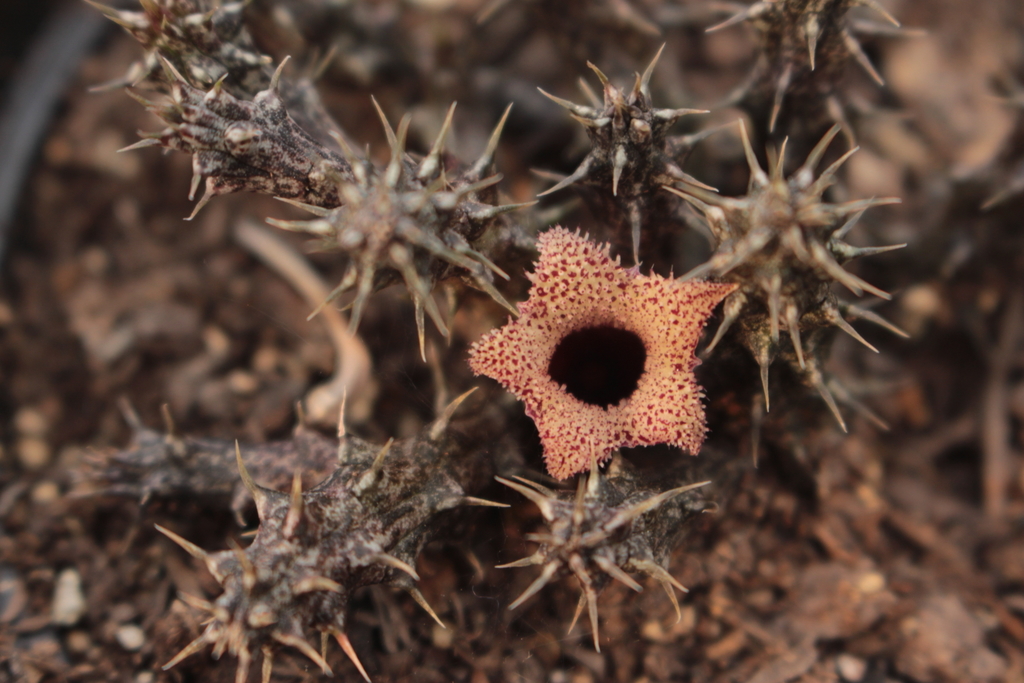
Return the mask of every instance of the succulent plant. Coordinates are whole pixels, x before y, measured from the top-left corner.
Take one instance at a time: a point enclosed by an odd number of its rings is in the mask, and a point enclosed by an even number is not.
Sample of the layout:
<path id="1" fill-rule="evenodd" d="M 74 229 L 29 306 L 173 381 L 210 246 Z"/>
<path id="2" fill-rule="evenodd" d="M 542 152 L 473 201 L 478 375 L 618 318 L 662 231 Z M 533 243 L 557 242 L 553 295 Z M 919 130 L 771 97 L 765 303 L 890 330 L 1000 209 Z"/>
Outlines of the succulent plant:
<path id="1" fill-rule="evenodd" d="M 144 426 L 136 413 L 125 404 L 122 409 L 133 434 L 129 449 L 109 455 L 93 457 L 83 482 L 95 494 L 138 498 L 141 506 L 154 497 L 218 498 L 230 500 L 230 507 L 240 525 L 245 525 L 243 514 L 252 501 L 251 495 L 238 476 L 236 461 L 236 443 L 225 439 L 188 437 L 176 434 L 166 412 L 167 432 L 163 434 Z M 257 445 L 242 445 L 239 452 L 249 471 L 266 486 L 273 488 L 287 487 L 296 470 L 302 470 L 305 485 L 319 484 L 335 468 L 337 461 L 337 443 L 300 424 L 289 439 Z"/>
<path id="2" fill-rule="evenodd" d="M 603 90 L 603 102 L 595 98 L 590 106 L 576 104 L 540 90 L 545 96 L 569 111 L 571 116 L 583 126 L 591 142 L 591 150 L 573 172 L 539 195 L 544 196 L 575 184 L 591 187 L 596 191 L 593 200 L 601 215 L 605 216 L 619 243 L 632 245 L 633 264 L 640 265 L 642 233 L 648 233 L 647 239 L 652 242 L 659 225 L 668 219 L 656 210 L 661 186 L 683 183 L 707 189 L 713 189 L 683 171 L 681 166 L 695 141 L 703 136 L 670 136 L 669 131 L 684 115 L 708 112 L 695 109 L 666 109 L 653 107 L 649 86 L 651 77 L 663 50 L 663 44 L 642 75 L 638 74 L 631 90 L 627 92 L 612 84 L 600 69 L 588 62 L 600 80 Z"/>
<path id="3" fill-rule="evenodd" d="M 844 69 L 852 57 L 879 86 L 885 82 L 861 47 L 855 33 L 890 33 L 901 24 L 875 0 L 759 0 L 747 6 L 736 3 L 727 3 L 737 10 L 730 18 L 708 29 L 713 32 L 743 22 L 749 22 L 759 33 L 759 53 L 754 69 L 747 80 L 730 98 L 730 102 L 741 104 L 765 130 L 774 131 L 785 101 L 789 110 L 800 114 L 793 116 L 805 125 L 820 120 L 844 121 L 843 104 L 837 96 L 837 84 L 841 82 Z M 892 25 L 880 26 L 872 23 L 851 21 L 848 14 L 855 7 L 868 7 Z"/>
<path id="4" fill-rule="evenodd" d="M 500 482 L 524 495 L 537 505 L 549 528 L 547 532 L 527 535 L 527 539 L 540 544 L 531 556 L 503 565 L 499 568 L 542 566 L 541 573 L 508 608 L 513 610 L 538 593 L 549 583 L 571 575 L 576 578 L 582 591 L 570 632 L 584 609 L 588 611 L 595 649 L 600 652 L 597 604 L 598 594 L 611 578 L 638 592 L 643 589 L 628 573 L 639 573 L 651 577 L 661 584 L 679 616 L 680 608 L 674 590 L 687 591 L 665 568 L 670 554 L 689 521 L 710 507 L 700 490 L 708 481 L 687 484 L 666 490 L 652 485 L 622 458 L 614 458 L 609 468 L 608 476 L 603 479 L 596 463 L 590 470 L 589 478 L 580 477 L 576 492 L 557 492 L 520 476 L 514 481 L 498 478 Z"/>
<path id="5" fill-rule="evenodd" d="M 515 314 L 517 310 L 494 287 L 493 274 L 509 277 L 484 254 L 499 235 L 505 242 L 498 247 L 507 250 L 510 244 L 529 248 L 529 238 L 517 227 L 503 221 L 502 215 L 533 203 L 498 205 L 496 185 L 502 176 L 490 174 L 507 109 L 479 159 L 470 166 L 448 168 L 442 156 L 444 139 L 452 122 L 453 105 L 430 152 L 416 163 L 404 150 L 409 119 L 404 117 L 396 134 L 377 105 L 391 148 L 391 162 L 382 171 L 355 153 L 336 125 L 326 128 L 341 152 L 335 151 L 294 122 L 280 93 L 285 62 L 280 64 L 267 85 L 250 100 L 230 94 L 227 85 L 233 74 L 223 74 L 205 91 L 193 86 L 161 51 L 156 55 L 170 84 L 170 102 L 160 103 L 135 95 L 148 109 L 169 124 L 164 131 L 146 135 L 130 149 L 159 146 L 192 154 L 194 167 L 189 199 L 194 198 L 205 176 L 205 192 L 192 213 L 192 217 L 215 196 L 242 191 L 265 193 L 292 202 L 318 216 L 309 221 L 270 221 L 279 227 L 317 235 L 321 248 L 345 252 L 351 257 L 349 270 L 324 305 L 352 288 L 357 289 L 349 325 L 356 330 L 371 293 L 402 278 L 414 302 L 421 350 L 424 354 L 424 310 L 446 336 L 448 329 L 430 292 L 438 281 L 461 277 Z"/>
<path id="6" fill-rule="evenodd" d="M 143 59 L 133 65 L 124 79 L 111 85 L 135 85 L 144 81 L 158 80 L 162 71 L 161 58 L 171 60 L 178 70 L 189 75 L 192 81 L 209 87 L 226 76 L 231 75 L 230 88 L 236 96 L 253 95 L 267 86 L 270 74 L 266 71 L 272 60 L 259 52 L 243 22 L 245 2 L 215 3 L 204 0 L 141 0 L 142 11 L 131 11 L 103 5 L 92 0 L 86 1 L 132 35 L 146 50 Z"/>
<path id="7" fill-rule="evenodd" d="M 352 594 L 361 587 L 384 583 L 405 589 L 438 623 L 442 623 L 412 582 L 419 578 L 414 567 L 418 554 L 450 510 L 463 505 L 502 506 L 467 494 L 483 487 L 492 473 L 493 459 L 484 456 L 479 438 L 467 445 L 448 427 L 455 410 L 471 391 L 452 402 L 442 415 L 417 437 L 375 446 L 341 430 L 336 469 L 320 484 L 304 492 L 298 472 L 289 495 L 255 483 L 237 449 L 236 454 L 240 477 L 255 501 L 261 524 L 250 546 L 210 554 L 167 529 L 159 529 L 204 564 L 225 590 L 213 603 L 191 595 L 182 598 L 210 616 L 202 634 L 165 665 L 165 670 L 212 644 L 215 658 L 227 651 L 238 658 L 236 683 L 245 683 L 255 651 L 263 654 L 263 683 L 271 677 L 274 653 L 282 647 L 296 648 L 329 673 L 326 658 L 304 639 L 308 627 L 322 632 L 322 649 L 333 636 L 365 679 L 370 680 L 345 632 L 347 608 Z"/>
<path id="8" fill-rule="evenodd" d="M 259 91 L 252 101 L 236 98 L 223 87 L 224 80 L 219 80 L 206 92 L 191 86 L 170 62 L 161 58 L 171 85 L 171 101 L 158 104 L 139 95 L 133 96 L 169 125 L 162 132 L 144 135 L 142 140 L 126 149 L 135 149 L 158 146 L 191 154 L 193 158 L 193 175 L 189 197 L 194 199 L 202 179 L 206 178 L 205 192 L 193 211 L 192 217 L 215 196 L 244 191 L 259 192 L 282 198 L 299 200 L 311 206 L 337 206 L 340 202 L 338 182 L 356 179 L 351 168 L 342 156 L 315 140 L 290 117 L 278 91 L 284 62 L 279 67 L 266 90 Z"/>
<path id="9" fill-rule="evenodd" d="M 715 239 L 715 251 L 709 260 L 683 276 L 684 280 L 709 276 L 738 286 L 723 302 L 724 317 L 706 351 L 711 352 L 731 329 L 759 365 L 766 407 L 770 406 L 767 369 L 778 354 L 785 357 L 804 381 L 818 391 L 845 431 L 845 425 L 820 367 L 825 338 L 821 333 L 829 328 L 839 328 L 872 350 L 876 350 L 847 322 L 847 318 L 868 320 L 902 336 L 903 332 L 870 310 L 839 301 L 831 291 L 831 283 L 838 282 L 858 296 L 868 292 L 886 300 L 890 295 L 841 267 L 852 259 L 902 248 L 905 244 L 877 247 L 855 247 L 843 241 L 867 208 L 900 202 L 897 198 L 854 200 L 838 204 L 823 201 L 824 192 L 834 183 L 836 170 L 857 150 L 853 148 L 816 176 L 816 167 L 840 128 L 836 123 L 818 143 L 800 168 L 786 179 L 784 175 L 785 145 L 775 155 L 766 173 L 757 160 L 742 121 L 739 128 L 750 172 L 747 196 L 739 198 L 724 197 L 698 188 L 668 189 L 689 200 L 703 215 Z M 787 330 L 790 344 L 783 344 L 780 329 Z"/>
<path id="10" fill-rule="evenodd" d="M 500 223 L 502 214 L 534 204 L 491 204 L 497 198 L 494 187 L 501 179 L 501 175 L 488 175 L 509 108 L 497 125 L 482 155 L 473 165 L 462 169 L 446 169 L 441 159 L 442 147 L 454 113 L 453 104 L 429 153 L 415 164 L 404 151 L 410 116 L 403 117 L 396 134 L 378 106 L 391 149 L 391 161 L 382 172 L 357 156 L 342 141 L 350 177 L 342 178 L 338 188 L 341 206 L 333 209 L 305 206 L 319 217 L 306 221 L 271 221 L 272 225 L 316 235 L 322 239 L 321 248 L 342 250 L 351 256 L 348 270 L 325 304 L 353 288 L 357 289 L 349 324 L 354 328 L 358 325 L 370 294 L 401 276 L 414 302 L 421 355 L 424 351 L 424 309 L 444 336 L 448 329 L 430 292 L 437 281 L 459 276 L 483 291 L 515 315 L 519 312 L 493 286 L 493 274 L 508 278 L 483 252 L 495 233 L 507 233 L 508 226 Z"/>
<path id="11" fill-rule="evenodd" d="M 326 111 L 309 78 L 281 79 L 274 69 L 272 58 L 259 51 L 244 22 L 244 12 L 248 2 L 214 2 L 210 0 L 141 0 L 142 11 L 132 11 L 106 6 L 92 0 L 85 0 L 133 36 L 146 50 L 142 59 L 131 66 L 125 77 L 101 87 L 141 86 L 166 92 L 171 89 L 179 78 L 167 79 L 168 64 L 190 85 L 206 91 L 218 84 L 218 88 L 241 100 L 250 100 L 269 87 L 277 75 L 276 93 L 282 98 L 290 114 L 304 131 L 322 143 L 330 143 L 330 132 L 340 133 L 340 129 Z"/>

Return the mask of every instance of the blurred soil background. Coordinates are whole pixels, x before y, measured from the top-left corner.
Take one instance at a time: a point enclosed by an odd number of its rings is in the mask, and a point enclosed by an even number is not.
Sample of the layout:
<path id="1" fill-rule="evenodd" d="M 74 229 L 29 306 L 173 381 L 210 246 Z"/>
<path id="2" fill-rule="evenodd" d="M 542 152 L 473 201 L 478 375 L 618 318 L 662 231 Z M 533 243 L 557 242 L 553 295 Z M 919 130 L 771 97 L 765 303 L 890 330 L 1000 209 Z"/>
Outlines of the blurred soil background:
<path id="1" fill-rule="evenodd" d="M 1024 158 L 1020 87 L 1024 74 L 1024 3 L 1004 1 L 890 0 L 886 9 L 919 35 L 864 40 L 887 85 L 879 88 L 852 64 L 843 86 L 861 149 L 846 166 L 838 192 L 849 198 L 897 195 L 904 203 L 870 211 L 857 229 L 864 244 L 909 243 L 908 249 L 865 261 L 858 273 L 895 297 L 875 309 L 910 332 L 908 340 L 864 329 L 878 356 L 848 339 L 836 340 L 828 368 L 891 427 L 888 431 L 847 409 L 848 434 L 841 434 L 817 397 L 773 403 L 756 469 L 752 467 L 749 414 L 722 396 L 709 395 L 712 435 L 703 457 L 746 463 L 739 484 L 674 554 L 670 570 L 687 587 L 680 621 L 656 584 L 637 594 L 614 582 L 601 594 L 602 653 L 594 652 L 586 625 L 565 635 L 579 596 L 574 581 L 564 580 L 512 613 L 506 607 L 532 580 L 531 570 L 494 570 L 533 547 L 522 537 L 540 525 L 535 506 L 499 490 L 487 492 L 514 507 L 481 512 L 468 543 L 479 563 L 441 543 L 420 558 L 421 589 L 450 628 L 442 631 L 405 595 L 370 589 L 352 605 L 350 636 L 374 681 L 566 682 L 615 681 L 857 682 L 1024 681 L 1024 195 L 1012 196 L 986 212 L 980 204 L 1014 182 Z M 288 436 L 296 423 L 295 404 L 335 370 L 336 354 L 329 331 L 298 292 L 235 238 L 238 224 L 302 214 L 267 197 L 217 197 L 188 224 L 189 157 L 150 151 L 115 153 L 160 124 L 120 89 L 90 94 L 89 87 L 122 77 L 141 50 L 112 24 L 99 29 L 56 101 L 6 221 L 0 271 L 0 681 L 231 681 L 235 662 L 198 653 L 169 672 L 159 668 L 201 630 L 197 614 L 176 598 L 178 591 L 213 597 L 219 588 L 203 568 L 152 528 L 156 522 L 211 550 L 242 534 L 224 502 L 185 497 L 149 501 L 76 494 L 90 459 L 125 447 L 131 436 L 117 402 L 124 397 L 155 430 L 166 403 L 178 433 L 257 442 Z M 515 102 L 497 157 L 504 194 L 525 202 L 547 187 L 530 168 L 569 173 L 589 147 L 578 125 L 535 88 L 577 101 L 588 58 L 623 86 L 668 42 L 652 84 L 657 105 L 708 107 L 712 114 L 684 119 L 683 133 L 731 122 L 741 113 L 715 107 L 748 73 L 755 56 L 754 32 L 743 25 L 709 35 L 703 30 L 726 16 L 702 0 L 633 0 L 637 21 L 622 22 L 618 1 L 549 3 L 512 0 L 479 25 L 479 0 L 313 2 L 256 0 L 249 10 L 257 41 L 276 61 L 291 53 L 301 70 L 337 46 L 318 85 L 333 116 L 380 162 L 387 148 L 369 97 L 374 94 L 393 119 L 412 111 L 412 148 L 427 149 L 451 100 L 459 101 L 448 149 L 461 159 L 475 158 L 507 102 Z M 418 357 L 411 304 L 401 287 L 374 294 L 359 332 L 372 354 L 378 394 L 355 429 L 371 441 L 413 435 L 432 418 L 437 376 Z M 0 5 L 0 90 L 10 93 L 32 44 L 55 13 L 80 10 L 51 1 Z M 732 128 L 701 142 L 685 170 L 731 197 L 743 193 L 748 175 Z M 502 319 L 480 301 L 461 308 L 451 347 L 428 330 L 452 384 L 464 383 L 466 345 Z M 572 191 L 548 198 L 539 209 L 601 237 L 600 218 L 571 203 Z M 320 680 L 319 670 L 295 651 L 279 656 L 273 680 Z M 675 244 L 676 274 L 707 258 L 707 243 L 694 231 Z M 328 253 L 309 256 L 328 284 L 339 281 L 345 264 Z M 355 670 L 337 649 L 328 658 L 340 680 L 359 680 Z M 539 445 L 526 439 L 527 464 L 540 471 Z M 638 461 L 681 457 L 667 449 L 650 449 Z"/>

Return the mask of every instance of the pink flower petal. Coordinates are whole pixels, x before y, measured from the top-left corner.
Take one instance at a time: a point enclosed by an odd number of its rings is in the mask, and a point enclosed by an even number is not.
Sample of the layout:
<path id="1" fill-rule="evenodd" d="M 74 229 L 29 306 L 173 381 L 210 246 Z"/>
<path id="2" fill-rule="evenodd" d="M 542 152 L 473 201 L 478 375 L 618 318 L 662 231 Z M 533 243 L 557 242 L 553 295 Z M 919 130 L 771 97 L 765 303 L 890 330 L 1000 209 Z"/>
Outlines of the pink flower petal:
<path id="1" fill-rule="evenodd" d="M 601 463 L 617 448 L 664 443 L 678 446 L 696 455 L 704 440 L 706 430 L 701 390 L 692 371 L 699 362 L 694 353 L 703 327 L 714 309 L 736 286 L 697 281 L 683 282 L 655 275 L 645 276 L 622 268 L 609 257 L 609 245 L 599 245 L 558 226 L 539 237 L 540 258 L 530 279 L 533 284 L 529 300 L 519 305 L 520 318 L 482 337 L 472 348 L 469 364 L 475 373 L 492 377 L 523 401 L 541 436 L 548 472 L 559 480 L 590 469 L 592 455 Z M 571 332 L 607 326 L 629 332 L 641 341 L 647 356 L 634 390 L 615 404 L 604 406 L 582 400 L 552 379 L 549 370 L 553 354 Z"/>

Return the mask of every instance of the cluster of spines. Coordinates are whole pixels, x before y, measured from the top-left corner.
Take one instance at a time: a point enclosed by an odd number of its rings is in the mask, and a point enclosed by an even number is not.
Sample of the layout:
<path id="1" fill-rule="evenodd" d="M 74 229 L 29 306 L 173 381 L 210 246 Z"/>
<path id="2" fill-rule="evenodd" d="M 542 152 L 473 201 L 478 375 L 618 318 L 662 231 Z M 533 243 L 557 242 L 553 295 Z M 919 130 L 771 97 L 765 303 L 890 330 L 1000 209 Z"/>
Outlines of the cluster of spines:
<path id="1" fill-rule="evenodd" d="M 242 20 L 242 14 L 248 2 L 211 3 L 204 0 L 139 0 L 143 11 L 129 11 L 103 5 L 93 0 L 86 1 L 131 34 L 146 50 L 144 58 L 132 66 L 126 77 L 109 85 L 115 87 L 157 80 L 162 69 L 160 59 L 170 59 L 181 72 L 189 74 L 193 81 L 208 87 L 230 74 L 231 80 L 229 86 L 237 96 L 254 94 L 266 86 L 271 59 L 258 51 Z"/>
<path id="2" fill-rule="evenodd" d="M 448 328 L 431 294 L 435 282 L 461 275 L 515 315 L 517 309 L 498 292 L 493 283 L 494 274 L 508 280 L 508 275 L 472 244 L 491 231 L 503 214 L 534 203 L 498 205 L 488 202 L 497 199 L 494 187 L 502 179 L 499 174 L 489 175 L 502 129 L 511 107 L 506 109 L 480 157 L 472 165 L 449 176 L 442 159 L 443 143 L 452 122 L 455 105 L 450 106 L 440 132 L 427 155 L 415 163 L 405 149 L 410 116 L 402 117 L 396 133 L 375 101 L 389 144 L 392 158 L 382 172 L 354 153 L 341 137 L 337 138 L 352 174 L 339 184 L 340 207 L 303 206 L 318 217 L 307 221 L 269 221 L 279 227 L 316 235 L 325 249 L 345 251 L 350 257 L 350 264 L 339 285 L 331 292 L 324 305 L 355 288 L 350 324 L 354 328 L 359 324 L 370 293 L 401 276 L 413 300 L 421 354 L 424 350 L 424 310 L 445 337 Z"/>
<path id="3" fill-rule="evenodd" d="M 803 103 L 817 110 L 824 96 L 830 116 L 837 121 L 843 121 L 842 105 L 836 98 L 833 88 L 849 58 L 853 58 L 876 83 L 883 85 L 884 81 L 865 53 L 854 31 L 877 33 L 900 28 L 900 23 L 874 0 L 758 0 L 707 31 L 715 31 L 747 21 L 760 32 L 760 58 L 746 84 L 731 97 L 731 101 L 751 106 L 756 111 L 760 110 L 761 93 L 767 88 L 771 105 L 767 126 L 769 133 L 774 130 L 787 95 L 796 100 L 792 105 L 795 111 Z M 882 27 L 862 22 L 854 24 L 847 17 L 850 10 L 858 6 L 871 9 L 889 22 L 890 26 Z"/>
<path id="4" fill-rule="evenodd" d="M 293 120 L 288 99 L 282 97 L 284 61 L 266 80 L 251 78 L 244 68 L 268 67 L 269 61 L 260 55 L 245 57 L 254 46 L 241 26 L 241 2 L 199 13 L 200 4 L 183 0 L 147 0 L 143 12 L 129 12 L 98 6 L 109 17 L 127 29 L 150 50 L 146 60 L 161 67 L 172 99 L 159 104 L 133 93 L 148 109 L 169 124 L 164 131 L 148 135 L 127 150 L 158 145 L 193 155 L 193 175 L 189 197 L 193 200 L 205 176 L 205 192 L 193 211 L 193 216 L 214 196 L 243 191 L 259 192 L 290 201 L 318 215 L 313 221 L 274 221 L 277 226 L 321 236 L 322 247 L 347 253 L 351 258 L 349 270 L 326 303 L 355 287 L 351 328 L 358 327 L 370 293 L 401 277 L 413 298 L 422 355 L 424 350 L 424 311 L 446 336 L 448 328 L 430 292 L 438 281 L 460 276 L 515 314 L 515 309 L 494 287 L 494 274 L 508 278 L 479 248 L 508 227 L 501 215 L 532 203 L 497 205 L 496 185 L 502 176 L 490 174 L 506 111 L 479 160 L 452 173 L 442 159 L 442 144 L 452 120 L 454 104 L 430 153 L 417 164 L 406 152 L 407 117 L 395 133 L 380 110 L 392 153 L 391 162 L 381 171 L 354 152 L 334 123 L 319 121 L 319 106 L 302 106 L 302 120 Z M 237 45 L 220 37 L 219 22 L 232 25 Z M 205 55 L 204 49 L 221 68 L 209 68 L 196 55 Z M 341 154 L 324 144 L 324 138 L 334 138 Z"/>
<path id="5" fill-rule="evenodd" d="M 683 116 L 707 111 L 694 109 L 663 109 L 652 106 L 650 80 L 663 49 L 663 44 L 642 75 L 637 74 L 632 89 L 627 92 L 612 84 L 600 69 L 588 62 L 588 66 L 597 74 L 603 89 L 603 100 L 587 90 L 591 105 L 581 105 L 559 98 L 540 89 L 541 93 L 569 111 L 570 115 L 584 127 L 591 143 L 591 149 L 576 169 L 539 196 L 550 194 L 577 183 L 594 187 L 617 209 L 617 216 L 611 216 L 614 229 L 630 235 L 634 264 L 639 265 L 641 232 L 649 221 L 653 199 L 663 185 L 681 183 L 711 189 L 682 170 L 680 164 L 698 136 L 670 136 L 669 131 Z"/>
<path id="6" fill-rule="evenodd" d="M 725 197 L 697 188 L 666 188 L 690 201 L 704 216 L 716 242 L 716 250 L 708 261 L 685 274 L 683 279 L 708 276 L 740 285 L 723 304 L 723 319 L 707 349 L 710 353 L 737 322 L 739 339 L 759 364 L 766 408 L 768 404 L 768 369 L 777 354 L 786 350 L 780 345 L 780 330 L 785 327 L 791 342 L 791 362 L 799 374 L 820 393 L 844 431 L 846 427 L 821 369 L 817 351 L 823 347 L 816 332 L 835 326 L 872 350 L 876 350 L 847 322 L 847 318 L 868 320 L 905 337 L 903 332 L 869 310 L 836 300 L 829 287 L 837 281 L 858 296 L 866 292 L 887 300 L 891 296 L 841 267 L 852 259 L 902 248 L 904 244 L 879 247 L 855 247 L 842 241 L 868 207 L 899 202 L 896 198 L 865 199 L 836 204 L 821 201 L 840 166 L 858 149 L 852 148 L 818 175 L 814 171 L 839 129 L 838 123 L 820 140 L 801 167 L 788 178 L 784 177 L 785 145 L 770 158 L 770 171 L 762 170 L 741 121 L 740 133 L 751 176 L 746 197 Z"/>
<path id="7" fill-rule="evenodd" d="M 687 591 L 665 568 L 675 540 L 685 527 L 686 522 L 707 508 L 703 495 L 697 490 L 711 482 L 707 481 L 683 485 L 666 491 L 660 491 L 644 484 L 637 472 L 620 458 L 612 461 L 608 478 L 602 480 L 596 461 L 592 463 L 589 477 L 580 476 L 575 494 L 555 491 L 522 477 L 515 477 L 516 481 L 498 477 L 498 481 L 520 493 L 536 504 L 548 525 L 548 532 L 527 535 L 527 539 L 538 543 L 539 547 L 532 555 L 498 568 L 542 566 L 541 573 L 508 608 L 515 609 L 542 590 L 548 583 L 569 576 L 576 577 L 581 589 L 581 596 L 569 632 L 573 629 L 584 609 L 588 612 L 595 649 L 600 653 L 597 601 L 598 594 L 611 578 L 638 592 L 643 588 L 628 573 L 638 573 L 651 577 L 661 584 L 679 616 L 680 608 L 674 590 Z"/>
<path id="8" fill-rule="evenodd" d="M 206 180 L 205 192 L 193 211 L 191 218 L 215 196 L 244 191 L 258 192 L 317 206 L 337 206 L 340 202 L 338 183 L 352 178 L 352 170 L 341 156 L 315 140 L 290 117 L 278 90 L 285 61 L 276 70 L 267 89 L 259 91 L 251 101 L 234 97 L 224 87 L 226 76 L 217 81 L 205 92 L 191 85 L 169 61 L 161 57 L 167 79 L 171 84 L 171 98 L 169 102 L 156 103 L 130 91 L 133 96 L 168 125 L 162 132 L 143 135 L 143 139 L 124 151 L 152 146 L 160 146 L 192 155 L 193 174 L 189 196 L 193 201 L 204 176 Z"/>
<path id="9" fill-rule="evenodd" d="M 449 422 L 468 392 L 457 398 L 421 436 L 376 447 L 340 430 L 337 468 L 324 482 L 304 492 L 297 472 L 289 494 L 261 486 L 254 481 L 236 448 L 237 465 L 241 478 L 255 501 L 261 524 L 250 547 L 209 553 L 165 528 L 162 532 L 203 563 L 225 591 L 212 602 L 191 595 L 182 598 L 210 617 L 202 633 L 164 666 L 165 670 L 212 644 L 215 659 L 227 651 L 238 658 L 236 683 L 245 683 L 255 650 L 263 652 L 263 683 L 269 680 L 276 650 L 293 646 L 330 674 L 326 658 L 304 639 L 309 627 L 322 633 L 321 649 L 332 636 L 338 642 L 366 680 L 370 680 L 344 631 L 346 611 L 351 594 L 360 587 L 385 583 L 405 589 L 443 627 L 442 623 L 412 582 L 419 579 L 414 566 L 419 553 L 436 528 L 439 514 L 461 505 L 503 506 L 467 495 L 467 491 L 487 480 L 488 458 L 460 446 L 458 438 L 449 433 Z"/>

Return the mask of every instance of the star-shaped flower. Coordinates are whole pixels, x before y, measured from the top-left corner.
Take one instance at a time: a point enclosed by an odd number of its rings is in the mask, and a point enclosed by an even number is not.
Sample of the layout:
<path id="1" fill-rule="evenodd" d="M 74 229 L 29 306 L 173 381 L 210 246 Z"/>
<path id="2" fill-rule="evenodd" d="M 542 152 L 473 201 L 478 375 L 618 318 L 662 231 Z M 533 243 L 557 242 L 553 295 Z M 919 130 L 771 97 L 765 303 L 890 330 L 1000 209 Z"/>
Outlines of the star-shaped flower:
<path id="1" fill-rule="evenodd" d="M 527 413 L 537 424 L 549 473 L 560 480 L 590 469 L 591 460 L 604 461 L 619 447 L 669 443 L 696 454 L 704 441 L 706 430 L 701 391 L 693 371 L 699 362 L 694 354 L 703 327 L 717 304 L 735 289 L 735 285 L 693 281 L 685 282 L 621 268 L 609 255 L 609 245 L 599 245 L 558 226 L 539 237 L 540 258 L 533 273 L 528 275 L 533 285 L 530 298 L 519 306 L 520 318 L 482 337 L 471 349 L 470 364 L 474 372 L 494 378 L 524 401 Z"/>

